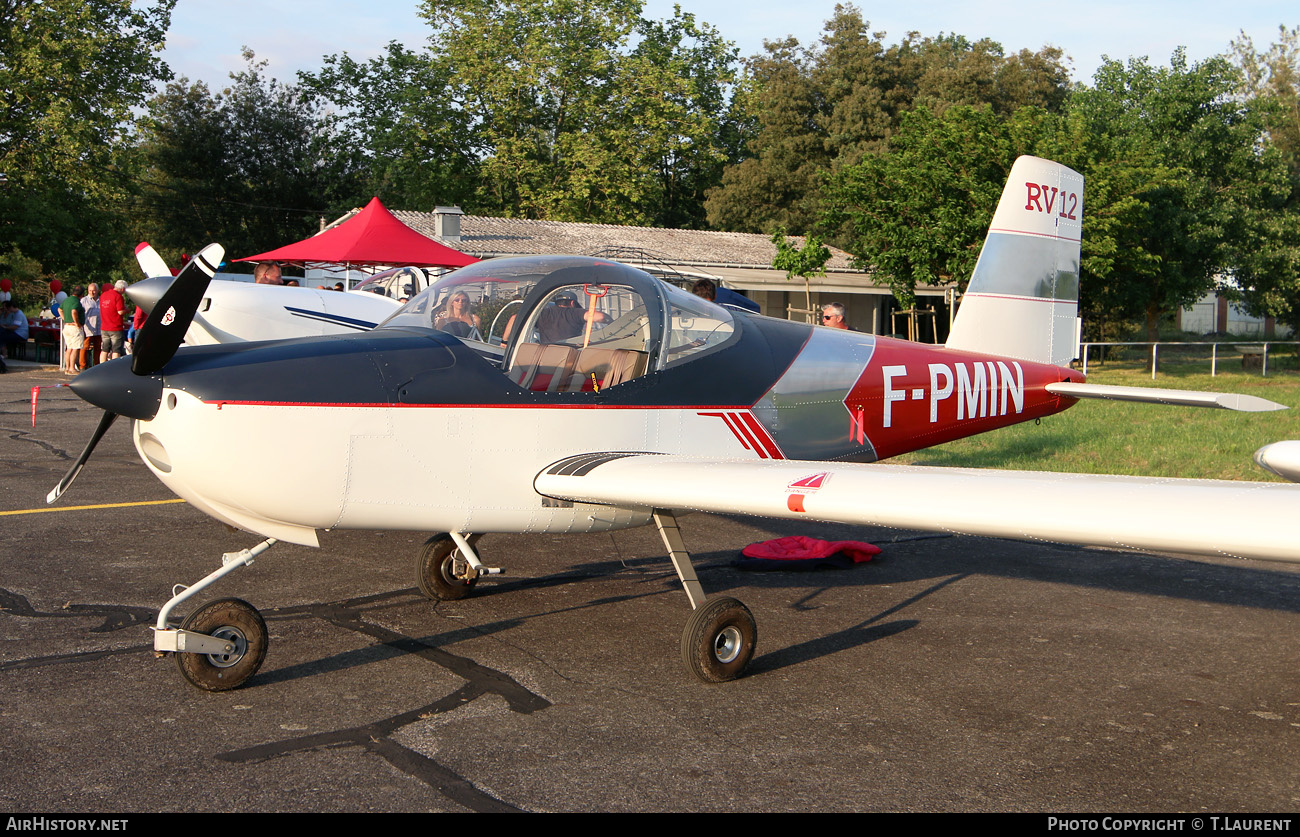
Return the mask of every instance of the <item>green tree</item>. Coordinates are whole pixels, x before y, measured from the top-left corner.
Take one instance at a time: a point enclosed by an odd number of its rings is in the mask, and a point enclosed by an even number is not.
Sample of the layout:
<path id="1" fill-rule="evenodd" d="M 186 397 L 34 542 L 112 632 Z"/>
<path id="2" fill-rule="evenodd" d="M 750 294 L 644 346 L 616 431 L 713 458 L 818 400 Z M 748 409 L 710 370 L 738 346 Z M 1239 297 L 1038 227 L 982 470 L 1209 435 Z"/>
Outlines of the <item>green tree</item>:
<path id="1" fill-rule="evenodd" d="M 245 50 L 246 69 L 231 75 L 231 86 L 213 95 L 203 82 L 191 84 L 185 78 L 171 84 L 150 102 L 149 113 L 140 126 L 141 150 L 148 167 L 149 184 L 146 219 L 141 224 L 143 233 L 168 255 L 191 249 L 219 240 L 233 257 L 246 256 L 302 239 L 319 228 L 319 217 L 332 217 L 357 199 L 352 173 L 327 153 L 329 132 L 309 91 L 265 77 L 266 62 L 257 62 L 251 51 Z"/>
<path id="2" fill-rule="evenodd" d="M 808 230 L 815 215 L 811 197 L 818 172 L 829 164 L 825 132 L 818 118 L 821 108 L 821 96 L 812 81 L 808 57 L 792 37 L 782 41 L 765 43 L 766 55 L 750 57 L 737 93 L 737 102 L 742 111 L 740 120 L 748 129 L 741 158 L 724 168 L 719 185 L 708 193 L 706 205 L 708 224 L 714 228 L 745 232 L 770 232 L 775 229 Z"/>
<path id="3" fill-rule="evenodd" d="M 913 307 L 915 286 L 955 282 L 962 287 L 968 282 L 996 205 L 1015 157 L 1033 151 L 1044 129 L 1044 113 L 1033 108 L 1023 108 L 1010 120 L 1002 118 L 989 107 L 953 106 L 938 117 L 923 107 L 903 117 L 901 129 L 885 149 L 828 176 L 824 188 L 826 204 L 823 225 L 854 257 L 855 263 L 889 284 L 903 308 Z"/>
<path id="4" fill-rule="evenodd" d="M 639 20 L 637 31 L 638 43 L 629 57 L 629 78 L 638 80 L 647 93 L 633 118 L 640 119 L 646 132 L 640 165 L 650 174 L 651 186 L 645 212 L 653 225 L 677 228 L 698 228 L 705 225 L 704 203 L 707 190 L 719 182 L 723 166 L 729 160 L 728 146 L 736 129 L 729 91 L 735 79 L 736 49 L 713 28 L 676 6 L 674 16 L 666 21 Z"/>
<path id="5" fill-rule="evenodd" d="M 1300 334 L 1300 27 L 1279 27 L 1278 39 L 1265 52 L 1257 52 L 1250 38 L 1243 33 L 1232 45 L 1233 57 L 1243 76 L 1238 92 L 1252 107 L 1264 113 L 1267 120 L 1268 147 L 1264 152 L 1279 155 L 1287 168 L 1289 192 L 1279 199 L 1279 188 L 1272 191 L 1274 199 L 1262 214 L 1256 246 L 1247 247 L 1234 275 L 1242 299 L 1253 314 L 1274 316 Z"/>
<path id="6" fill-rule="evenodd" d="M 206 84 L 182 78 L 170 84 L 151 100 L 148 113 L 140 125 L 141 150 L 148 167 L 148 208 L 140 223 L 142 236 L 173 259 L 181 251 L 192 251 L 211 241 L 223 240 L 229 228 L 237 226 L 241 207 L 226 201 L 229 186 L 238 180 L 230 149 L 231 129 L 218 97 L 211 94 Z"/>
<path id="7" fill-rule="evenodd" d="M 1031 106 L 1050 111 L 1060 110 L 1066 100 L 1069 88 L 1068 72 L 1062 62 L 1064 53 L 1059 48 L 1045 47 L 1037 52 L 1025 50 L 1007 58 L 1001 44 L 987 38 L 973 41 L 957 34 L 923 38 L 912 33 L 894 50 L 902 67 L 902 84 L 913 90 L 912 105 L 927 108 L 938 115 L 951 106 L 988 104 L 997 114 L 1007 116 L 1022 107 Z"/>
<path id="8" fill-rule="evenodd" d="M 708 196 L 709 223 L 718 228 L 757 232 L 783 226 L 799 232 L 812 228 L 825 209 L 819 173 L 840 171 L 881 150 L 901 129 L 904 115 L 919 106 L 940 117 L 951 106 L 987 106 L 1003 118 L 1027 105 L 1053 112 L 1063 106 L 1069 86 L 1061 51 L 1052 47 L 1005 56 L 1002 46 L 988 39 L 972 41 L 958 34 L 924 38 L 914 31 L 894 45 L 886 45 L 884 32 L 874 32 L 853 5 L 837 5 L 833 17 L 826 22 L 819 44 L 806 49 L 793 39 L 766 43 L 766 52 L 747 61 L 741 101 L 749 112 L 746 154 L 724 170 L 721 185 Z"/>
<path id="9" fill-rule="evenodd" d="M 1285 156 L 1294 182 L 1300 185 L 1300 26 L 1289 29 L 1280 25 L 1277 40 L 1264 52 L 1257 51 L 1251 38 L 1243 32 L 1232 44 L 1232 57 L 1242 76 L 1238 92 L 1255 107 L 1267 109 L 1269 139 L 1274 148 Z M 1293 200 L 1300 201 L 1300 196 L 1293 196 Z"/>
<path id="10" fill-rule="evenodd" d="M 48 274 L 82 276 L 108 271 L 130 255 L 120 250 L 134 179 L 129 143 L 133 108 L 142 105 L 156 82 L 171 75 L 159 56 L 174 0 L 134 4 L 128 0 L 0 0 L 0 167 L 7 184 L 0 192 L 0 254 L 26 254 L 13 259 L 35 259 Z"/>
<path id="11" fill-rule="evenodd" d="M 804 279 L 806 312 L 808 323 L 814 322 L 811 296 L 810 281 L 812 277 L 825 275 L 825 265 L 831 257 L 831 252 L 817 236 L 808 236 L 803 246 L 799 247 L 781 231 L 772 235 L 772 240 L 778 250 L 772 262 L 774 268 L 786 272 L 787 280 L 797 277 Z"/>
<path id="12" fill-rule="evenodd" d="M 450 81 L 450 96 L 469 117 L 470 155 L 478 159 L 479 207 L 513 216 L 620 223 L 664 223 L 671 218 L 698 218 L 703 186 L 724 156 L 720 126 L 726 116 L 724 90 L 731 79 L 732 49 L 714 30 L 678 10 L 667 24 L 643 20 L 640 0 L 429 0 L 421 11 L 432 27 L 430 59 Z"/>
<path id="13" fill-rule="evenodd" d="M 1160 316 L 1189 305 L 1215 287 L 1217 277 L 1249 276 L 1252 281 L 1266 281 L 1279 266 L 1271 257 L 1270 229 L 1289 191 L 1284 163 L 1274 149 L 1261 143 L 1266 128 L 1265 113 L 1235 95 L 1241 80 L 1236 70 L 1223 57 L 1189 65 L 1182 50 L 1177 50 L 1167 67 L 1154 67 L 1144 59 L 1104 62 L 1092 85 L 1074 93 L 1068 110 L 1072 143 L 1062 159 L 1081 171 L 1087 180 L 1082 295 L 1103 294 L 1111 318 L 1139 318 L 1145 321 L 1149 340 L 1157 337 Z"/>
<path id="14" fill-rule="evenodd" d="M 384 54 L 362 64 L 346 54 L 325 57 L 324 67 L 317 73 L 300 73 L 300 84 L 329 108 L 324 118 L 328 126 L 328 154 L 358 174 L 357 204 L 374 195 L 390 205 L 431 210 L 435 205 L 467 203 L 477 186 L 478 162 L 473 139 L 473 117 L 457 103 L 451 83 L 454 71 L 448 62 L 435 62 L 430 55 L 410 50 L 392 41 Z"/>

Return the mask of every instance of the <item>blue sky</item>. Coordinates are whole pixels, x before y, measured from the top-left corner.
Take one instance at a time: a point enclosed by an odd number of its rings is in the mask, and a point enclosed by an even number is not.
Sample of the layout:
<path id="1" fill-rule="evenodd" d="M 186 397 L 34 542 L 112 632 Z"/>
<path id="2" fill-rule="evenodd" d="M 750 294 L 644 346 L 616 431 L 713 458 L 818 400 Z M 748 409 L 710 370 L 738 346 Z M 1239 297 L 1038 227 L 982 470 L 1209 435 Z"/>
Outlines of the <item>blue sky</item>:
<path id="1" fill-rule="evenodd" d="M 865 18 L 892 43 L 912 29 L 928 36 L 947 31 L 976 39 L 990 36 L 1010 51 L 1052 44 L 1063 48 L 1072 59 L 1075 79 L 1089 82 L 1103 55 L 1120 59 L 1144 55 L 1163 65 L 1177 46 L 1187 46 L 1189 57 L 1196 61 L 1224 51 L 1243 29 L 1261 50 L 1274 40 L 1280 25 L 1300 25 L 1300 7 L 1294 2 L 1208 2 L 1204 0 L 1059 3 L 1044 3 L 1039 0 L 928 0 L 918 3 L 859 3 Z M 297 71 L 319 69 L 322 56 L 345 51 L 360 59 L 374 56 L 392 39 L 418 47 L 426 38 L 426 26 L 418 16 L 416 0 L 180 0 L 175 10 L 164 57 L 176 73 L 220 87 L 231 71 L 241 67 L 240 48 L 246 44 L 269 63 L 271 75 L 290 82 Z M 813 43 L 836 5 L 834 0 L 748 0 L 744 3 L 715 0 L 678 0 L 683 9 L 714 25 L 746 55 L 759 51 L 764 40 L 793 35 L 804 43 Z M 671 15 L 673 0 L 647 0 L 646 16 L 662 19 Z"/>

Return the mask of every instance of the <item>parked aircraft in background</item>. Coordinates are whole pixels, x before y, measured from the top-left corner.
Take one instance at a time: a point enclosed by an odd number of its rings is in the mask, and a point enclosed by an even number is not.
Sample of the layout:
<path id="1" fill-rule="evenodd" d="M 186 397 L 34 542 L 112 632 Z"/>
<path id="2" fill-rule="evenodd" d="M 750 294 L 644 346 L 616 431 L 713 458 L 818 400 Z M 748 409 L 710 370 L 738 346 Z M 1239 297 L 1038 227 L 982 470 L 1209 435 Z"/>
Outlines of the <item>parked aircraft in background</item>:
<path id="1" fill-rule="evenodd" d="M 349 333 L 369 330 L 393 313 L 404 301 L 427 287 L 430 281 L 428 272 L 418 267 L 400 267 L 368 277 L 347 293 L 339 293 L 330 289 L 257 284 L 222 279 L 220 275 L 209 285 L 184 341 L 190 345 L 283 339 Z M 129 287 L 127 293 L 134 303 L 149 311 L 172 284 L 173 278 L 165 263 L 150 245 L 143 243 L 136 248 L 137 260 L 148 278 Z"/>

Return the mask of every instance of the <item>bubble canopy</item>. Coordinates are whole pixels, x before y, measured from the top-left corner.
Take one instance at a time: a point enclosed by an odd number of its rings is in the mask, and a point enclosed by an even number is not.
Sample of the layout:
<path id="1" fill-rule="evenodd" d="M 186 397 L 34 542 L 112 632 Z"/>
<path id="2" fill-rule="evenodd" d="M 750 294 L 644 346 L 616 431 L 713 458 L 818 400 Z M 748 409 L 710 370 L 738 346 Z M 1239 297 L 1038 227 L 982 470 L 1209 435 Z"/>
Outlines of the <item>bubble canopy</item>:
<path id="1" fill-rule="evenodd" d="M 732 312 L 636 269 L 610 260 L 565 255 L 486 260 L 448 274 L 412 299 L 381 324 L 378 328 L 422 328 L 447 332 L 469 343 L 504 351 L 503 368 L 516 382 L 538 391 L 569 391 L 581 387 L 600 389 L 600 374 L 586 369 L 597 362 L 621 366 L 624 372 L 611 378 L 616 383 L 703 356 L 723 346 L 737 335 Z M 534 367 L 550 363 L 562 371 L 540 382 L 533 374 Z"/>

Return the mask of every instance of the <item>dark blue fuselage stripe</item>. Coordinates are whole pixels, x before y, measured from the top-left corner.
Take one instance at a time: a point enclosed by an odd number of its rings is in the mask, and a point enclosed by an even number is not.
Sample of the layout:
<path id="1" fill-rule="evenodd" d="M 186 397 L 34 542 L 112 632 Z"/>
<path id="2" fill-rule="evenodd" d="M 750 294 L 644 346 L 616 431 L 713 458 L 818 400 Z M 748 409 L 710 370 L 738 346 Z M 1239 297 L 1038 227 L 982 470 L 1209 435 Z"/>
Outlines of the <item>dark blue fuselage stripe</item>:
<path id="1" fill-rule="evenodd" d="M 352 328 L 362 331 L 374 329 L 376 323 L 324 312 L 318 312 L 285 306 L 285 310 L 296 316 L 319 321 Z"/>

